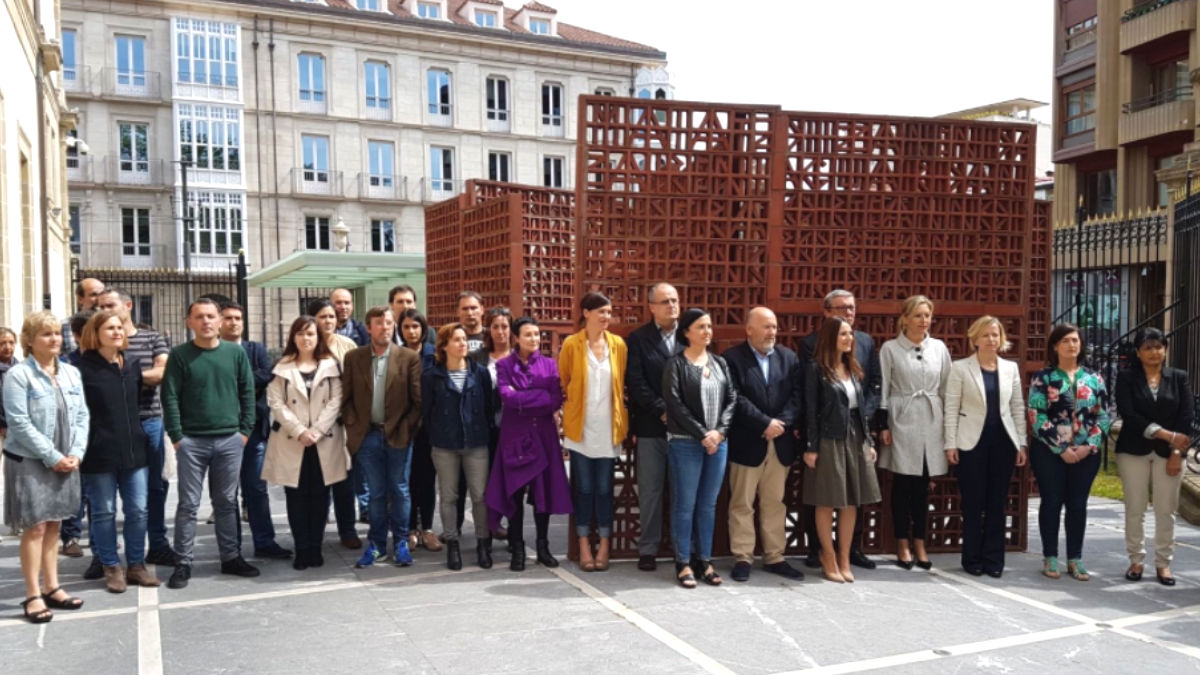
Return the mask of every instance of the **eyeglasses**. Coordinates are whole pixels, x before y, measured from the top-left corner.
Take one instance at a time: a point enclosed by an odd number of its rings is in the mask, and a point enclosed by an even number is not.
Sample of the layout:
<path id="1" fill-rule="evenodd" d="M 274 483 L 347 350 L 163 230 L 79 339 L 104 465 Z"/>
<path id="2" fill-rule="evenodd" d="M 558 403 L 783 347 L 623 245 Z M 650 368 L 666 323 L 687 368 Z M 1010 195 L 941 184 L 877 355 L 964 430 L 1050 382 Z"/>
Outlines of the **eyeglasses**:
<path id="1" fill-rule="evenodd" d="M 841 305 L 839 306 L 834 306 L 830 308 L 832 311 L 842 313 L 853 313 L 856 311 L 856 307 L 853 305 Z"/>

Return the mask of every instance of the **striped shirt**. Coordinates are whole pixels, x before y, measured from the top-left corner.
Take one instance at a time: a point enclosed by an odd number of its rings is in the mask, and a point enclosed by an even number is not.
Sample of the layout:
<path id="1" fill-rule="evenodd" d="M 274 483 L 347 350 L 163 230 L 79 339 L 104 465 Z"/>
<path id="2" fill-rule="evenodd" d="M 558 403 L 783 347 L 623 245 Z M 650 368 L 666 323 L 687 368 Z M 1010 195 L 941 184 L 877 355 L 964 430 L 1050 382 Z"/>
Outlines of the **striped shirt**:
<path id="1" fill-rule="evenodd" d="M 465 384 L 468 372 L 468 368 L 464 368 L 457 370 L 448 370 L 449 377 L 454 387 L 461 392 Z"/>
<path id="2" fill-rule="evenodd" d="M 156 331 L 147 329 L 139 329 L 137 333 L 128 339 L 128 347 L 125 351 L 125 357 L 128 362 L 140 362 L 140 367 L 143 371 L 154 367 L 154 361 L 157 356 L 170 354 L 170 345 L 164 336 Z M 144 386 L 139 397 L 139 415 L 141 419 L 161 417 L 163 413 L 158 386 L 148 387 Z"/>

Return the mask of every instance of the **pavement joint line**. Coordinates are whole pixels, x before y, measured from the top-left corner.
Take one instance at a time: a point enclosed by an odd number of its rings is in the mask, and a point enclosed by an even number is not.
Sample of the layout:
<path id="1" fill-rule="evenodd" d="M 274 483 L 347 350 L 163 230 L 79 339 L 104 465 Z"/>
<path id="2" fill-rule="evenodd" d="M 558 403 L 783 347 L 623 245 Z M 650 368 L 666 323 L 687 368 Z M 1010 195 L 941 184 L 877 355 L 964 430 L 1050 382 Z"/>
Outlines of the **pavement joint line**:
<path id="1" fill-rule="evenodd" d="M 159 587 L 139 587 L 137 588 L 138 596 L 137 630 L 138 634 L 138 675 L 163 675 L 163 652 L 158 597 Z"/>
<path id="2" fill-rule="evenodd" d="M 1110 630 L 1117 634 L 1149 644 L 1170 650 L 1193 659 L 1200 660 L 1200 648 L 1165 639 L 1158 638 L 1124 628 L 1114 628 Z"/>
<path id="3" fill-rule="evenodd" d="M 1104 622 L 1115 628 L 1128 628 L 1140 625 L 1200 614 L 1200 604 L 1192 605 L 1143 614 L 1134 615 Z"/>
<path id="4" fill-rule="evenodd" d="M 951 574 L 935 568 L 928 573 L 938 578 L 962 584 L 1050 613 L 1081 623 L 1087 624 L 1096 623 L 1096 619 L 1031 598 L 972 579 L 959 574 Z"/>
<path id="5" fill-rule="evenodd" d="M 733 671 L 680 638 L 621 602 L 611 597 L 564 568 L 559 567 L 548 569 L 554 575 L 629 623 L 698 666 L 706 672 L 715 675 L 734 675 Z"/>

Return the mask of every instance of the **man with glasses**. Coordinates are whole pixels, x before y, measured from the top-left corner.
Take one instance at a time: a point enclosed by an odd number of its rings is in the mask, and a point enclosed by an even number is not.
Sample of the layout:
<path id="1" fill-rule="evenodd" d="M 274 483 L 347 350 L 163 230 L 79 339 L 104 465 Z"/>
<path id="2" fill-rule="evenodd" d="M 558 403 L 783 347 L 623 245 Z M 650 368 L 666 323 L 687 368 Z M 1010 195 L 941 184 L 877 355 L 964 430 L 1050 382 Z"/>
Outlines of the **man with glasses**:
<path id="1" fill-rule="evenodd" d="M 873 339 L 869 334 L 855 329 L 855 356 L 864 372 L 864 392 L 865 400 L 862 404 L 867 420 L 871 419 L 879 404 L 881 387 L 881 371 Z M 836 289 L 827 294 L 823 301 L 824 320 L 838 316 L 853 325 L 856 314 L 856 300 L 852 293 L 843 289 Z M 805 506 L 803 511 L 808 544 L 808 552 L 805 562 L 806 567 L 819 568 L 820 544 L 816 534 L 814 508 Z M 874 569 L 877 565 L 861 552 L 862 524 L 866 518 L 859 517 L 856 521 L 850 558 L 851 564 L 867 569 Z M 805 373 L 816 347 L 820 326 L 801 341 L 799 353 L 801 377 Z M 803 385 L 798 390 L 803 391 Z"/>
<path id="2" fill-rule="evenodd" d="M 660 282 L 649 287 L 648 298 L 651 321 L 633 331 L 626 340 L 628 350 L 625 383 L 632 423 L 631 430 L 637 441 L 637 473 L 641 534 L 638 542 L 639 556 L 638 569 L 645 571 L 654 571 L 663 529 L 662 501 L 667 475 L 666 407 L 662 395 L 663 372 L 667 360 L 684 350 L 677 342 L 675 333 L 680 312 L 679 294 L 672 285 Z"/>

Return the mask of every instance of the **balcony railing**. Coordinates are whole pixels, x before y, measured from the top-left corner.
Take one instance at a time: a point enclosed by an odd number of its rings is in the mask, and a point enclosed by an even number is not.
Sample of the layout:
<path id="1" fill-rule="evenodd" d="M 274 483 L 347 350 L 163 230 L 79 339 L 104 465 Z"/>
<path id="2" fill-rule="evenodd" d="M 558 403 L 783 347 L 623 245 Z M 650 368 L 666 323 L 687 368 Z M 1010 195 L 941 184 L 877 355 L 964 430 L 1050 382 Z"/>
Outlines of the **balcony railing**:
<path id="1" fill-rule="evenodd" d="M 364 116 L 366 119 L 388 121 L 392 121 L 392 109 L 389 104 L 384 103 L 380 105 L 367 105 L 364 109 Z"/>
<path id="2" fill-rule="evenodd" d="M 1124 13 L 1121 18 L 1121 22 L 1123 23 L 1153 12 L 1161 8 L 1181 0 L 1149 0 L 1147 1 L 1138 3 Z"/>
<path id="3" fill-rule="evenodd" d="M 293 195 L 309 195 L 336 198 L 343 198 L 345 194 L 343 190 L 343 172 L 337 171 L 302 168 L 292 168 L 291 173 L 291 183 Z"/>
<path id="4" fill-rule="evenodd" d="M 1122 112 L 1128 114 L 1144 110 L 1175 101 L 1192 99 L 1192 86 L 1187 85 L 1163 91 L 1122 104 Z"/>
<path id="5" fill-rule="evenodd" d="M 68 181 L 78 183 L 90 183 L 94 182 L 93 169 L 94 163 L 92 157 L 80 155 L 66 156 L 66 172 Z"/>
<path id="6" fill-rule="evenodd" d="M 1097 42 L 1097 31 L 1095 26 L 1069 35 L 1065 39 L 1065 49 L 1069 52 Z"/>
<path id="7" fill-rule="evenodd" d="M 81 243 L 79 258 L 79 265 L 83 268 L 107 268 L 146 269 L 176 266 L 173 248 L 169 259 L 166 245 L 160 244 L 147 244 L 100 242 L 86 240 Z"/>
<path id="8" fill-rule="evenodd" d="M 297 102 L 296 108 L 297 112 L 315 114 L 325 114 L 328 109 L 325 92 L 313 92 L 309 94 L 310 98 L 300 98 Z"/>
<path id="9" fill-rule="evenodd" d="M 510 111 L 504 110 L 488 110 L 485 116 L 484 127 L 486 132 L 501 133 L 508 133 L 511 128 L 511 124 L 510 119 L 511 115 Z"/>
<path id="10" fill-rule="evenodd" d="M 106 182 L 129 186 L 161 187 L 167 184 L 164 169 L 164 161 L 160 159 L 137 159 L 123 158 L 119 156 L 109 156 L 106 164 L 107 174 L 105 178 Z"/>
<path id="11" fill-rule="evenodd" d="M 123 70 L 113 67 L 102 68 L 102 92 L 105 96 L 144 99 L 162 99 L 160 84 L 160 73 L 152 71 L 139 71 Z"/>
<path id="12" fill-rule="evenodd" d="M 62 75 L 62 85 L 64 91 L 72 93 L 90 93 L 92 76 L 90 67 L 77 65 L 72 67 L 63 66 Z"/>
<path id="13" fill-rule="evenodd" d="M 403 176 L 387 175 L 378 175 L 366 173 L 357 173 L 358 195 L 359 199 L 370 199 L 400 201 L 408 201 L 408 189 L 407 178 Z"/>
<path id="14" fill-rule="evenodd" d="M 421 181 L 421 188 L 422 200 L 426 202 L 440 202 L 451 198 L 457 195 L 461 186 L 461 181 L 456 179 L 441 179 L 423 178 Z"/>

